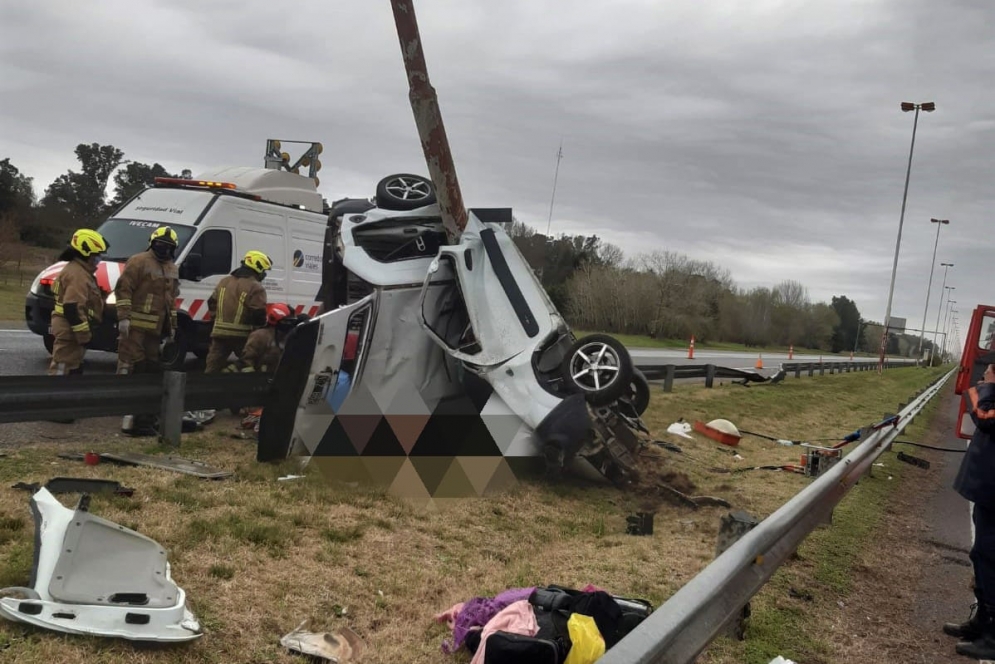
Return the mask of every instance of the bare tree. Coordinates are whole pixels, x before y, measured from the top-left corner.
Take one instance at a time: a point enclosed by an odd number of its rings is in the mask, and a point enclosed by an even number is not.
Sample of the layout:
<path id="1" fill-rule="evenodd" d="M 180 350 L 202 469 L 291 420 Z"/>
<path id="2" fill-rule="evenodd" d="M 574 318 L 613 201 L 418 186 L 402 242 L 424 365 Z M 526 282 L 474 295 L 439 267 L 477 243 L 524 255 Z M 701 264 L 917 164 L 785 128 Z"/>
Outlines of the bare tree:
<path id="1" fill-rule="evenodd" d="M 19 236 L 19 228 L 14 212 L 8 212 L 0 215 L 0 271 L 3 275 L 4 283 L 8 283 L 9 272 L 8 268 L 10 264 L 16 262 L 19 266 L 21 257 L 22 247 Z"/>

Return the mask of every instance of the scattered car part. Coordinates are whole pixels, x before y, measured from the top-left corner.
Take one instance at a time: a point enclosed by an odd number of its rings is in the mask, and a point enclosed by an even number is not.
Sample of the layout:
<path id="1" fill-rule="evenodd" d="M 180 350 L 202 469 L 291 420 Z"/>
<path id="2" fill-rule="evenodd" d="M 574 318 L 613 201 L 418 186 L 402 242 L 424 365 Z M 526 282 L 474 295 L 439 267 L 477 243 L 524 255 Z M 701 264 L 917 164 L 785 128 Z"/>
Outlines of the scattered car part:
<path id="1" fill-rule="evenodd" d="M 930 469 L 930 462 L 926 460 L 899 451 L 897 456 L 900 461 L 926 469 Z"/>
<path id="2" fill-rule="evenodd" d="M 64 633 L 121 638 L 140 641 L 177 642 L 191 641 L 202 636 L 201 625 L 187 607 L 185 592 L 172 581 L 165 551 L 155 540 L 89 513 L 89 495 L 84 494 L 74 510 L 67 509 L 44 487 L 32 496 L 30 504 L 35 520 L 35 547 L 34 562 L 28 587 L 0 589 L 0 595 L 21 594 L 28 598 L 0 597 L 0 617 Z"/>
<path id="3" fill-rule="evenodd" d="M 734 424 L 728 420 L 724 419 L 714 419 L 706 424 L 697 420 L 694 425 L 694 430 L 723 444 L 735 447 L 738 445 L 741 439 L 741 434 Z"/>
<path id="4" fill-rule="evenodd" d="M 132 496 L 135 489 L 121 486 L 119 482 L 111 480 L 83 478 L 57 477 L 49 480 L 43 487 L 52 494 L 69 493 L 83 493 L 87 494 L 105 492 L 113 493 L 117 495 Z M 29 483 L 20 482 L 12 486 L 12 488 L 31 491 L 35 494 L 42 486 L 38 483 Z"/>
<path id="5" fill-rule="evenodd" d="M 334 664 L 344 664 L 358 661 L 365 649 L 365 645 L 361 638 L 348 627 L 340 627 L 330 632 L 307 632 L 302 630 L 308 621 L 304 620 L 291 632 L 281 638 L 280 642 L 283 647 L 303 654 L 322 658 Z"/>
<path id="6" fill-rule="evenodd" d="M 692 425 L 686 422 L 682 419 L 677 422 L 670 424 L 667 429 L 667 432 L 676 435 L 690 439 L 694 438 L 688 433 L 692 430 Z"/>
<path id="7" fill-rule="evenodd" d="M 172 456 L 150 455 L 128 452 L 124 453 L 100 453 L 102 459 L 129 465 L 143 466 L 187 474 L 207 479 L 219 479 L 231 476 L 233 472 L 211 467 L 199 461 Z"/>
<path id="8" fill-rule="evenodd" d="M 641 536 L 653 535 L 653 529 L 654 513 L 650 512 L 639 512 L 626 518 L 627 525 L 626 534 Z"/>
<path id="9" fill-rule="evenodd" d="M 801 458 L 804 468 L 805 475 L 812 477 L 817 477 L 832 467 L 842 459 L 842 450 L 839 446 L 835 447 L 822 447 L 813 445 L 803 442 L 802 447 L 807 448 L 806 452 Z"/>

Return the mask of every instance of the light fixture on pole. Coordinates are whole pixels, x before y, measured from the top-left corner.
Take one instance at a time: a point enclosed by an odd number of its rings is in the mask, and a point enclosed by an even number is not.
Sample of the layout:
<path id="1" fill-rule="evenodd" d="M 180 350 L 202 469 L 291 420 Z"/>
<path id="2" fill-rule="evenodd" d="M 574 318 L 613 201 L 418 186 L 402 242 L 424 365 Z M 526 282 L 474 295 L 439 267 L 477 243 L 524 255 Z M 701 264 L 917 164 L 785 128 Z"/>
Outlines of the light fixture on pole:
<path id="1" fill-rule="evenodd" d="M 906 177 L 897 239 L 887 307 L 885 316 L 880 348 L 878 372 L 882 373 L 889 330 L 894 290 L 904 217 L 914 146 L 918 118 L 920 110 L 931 112 L 935 110 L 935 102 L 918 103 L 902 102 L 901 107 L 902 112 L 915 111 L 915 116 Z"/>
<path id="2" fill-rule="evenodd" d="M 941 263 L 941 266 L 945 266 L 943 284 L 941 290 L 941 298 L 939 307 L 937 313 L 937 318 L 934 332 L 933 343 L 930 352 L 930 357 L 929 364 L 931 367 L 935 348 L 937 343 L 941 313 L 943 312 L 943 298 L 945 294 L 946 286 L 947 270 L 955 264 L 950 263 Z"/>
<path id="3" fill-rule="evenodd" d="M 926 298 L 923 319 L 923 326 L 921 332 L 919 348 L 917 356 L 919 360 L 922 358 L 925 333 L 926 318 L 928 311 L 928 306 L 931 288 L 931 284 L 935 263 L 936 252 L 938 244 L 939 233 L 942 226 L 949 224 L 949 220 L 932 218 L 929 223 L 937 223 L 937 229 L 936 238 L 934 242 L 934 249 L 931 263 L 930 274 L 928 282 Z"/>

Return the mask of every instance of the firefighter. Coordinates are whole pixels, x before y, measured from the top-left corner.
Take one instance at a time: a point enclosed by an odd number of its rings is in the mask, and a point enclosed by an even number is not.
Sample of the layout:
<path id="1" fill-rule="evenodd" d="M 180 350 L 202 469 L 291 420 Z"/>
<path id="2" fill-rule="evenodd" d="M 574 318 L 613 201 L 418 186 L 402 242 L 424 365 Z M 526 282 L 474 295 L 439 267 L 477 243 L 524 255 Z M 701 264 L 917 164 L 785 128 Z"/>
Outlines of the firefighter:
<path id="1" fill-rule="evenodd" d="M 266 326 L 252 332 L 248 337 L 239 359 L 226 367 L 225 372 L 251 372 L 274 373 L 282 355 L 286 338 L 299 322 L 286 304 L 280 303 L 267 304 Z"/>
<path id="2" fill-rule="evenodd" d="M 160 348 L 163 337 L 175 338 L 177 323 L 175 303 L 179 293 L 178 269 L 174 261 L 178 235 L 167 225 L 153 230 L 146 250 L 129 258 L 124 267 L 115 288 L 118 329 L 118 355 L 117 374 L 148 373 L 161 373 Z M 131 415 L 124 416 L 121 430 L 128 433 L 149 433 L 155 419 L 152 414 L 139 415 L 137 423 Z"/>
<path id="3" fill-rule="evenodd" d="M 206 361 L 205 373 L 221 372 L 227 365 L 231 354 L 241 355 L 252 329 L 266 325 L 266 292 L 261 283 L 272 266 L 272 261 L 265 253 L 251 249 L 245 254 L 241 266 L 220 281 L 208 301 L 208 306 L 213 322 L 209 352 Z"/>
<path id="4" fill-rule="evenodd" d="M 99 324 L 103 317 L 103 297 L 94 275 L 97 265 L 109 246 L 105 239 L 96 231 L 89 229 L 79 229 L 72 236 L 68 246 L 59 258 L 68 262 L 51 285 L 55 295 L 55 303 L 51 321 L 51 332 L 54 337 L 52 358 L 48 374 L 60 376 L 81 374 L 86 345 L 92 338 L 91 323 Z"/>

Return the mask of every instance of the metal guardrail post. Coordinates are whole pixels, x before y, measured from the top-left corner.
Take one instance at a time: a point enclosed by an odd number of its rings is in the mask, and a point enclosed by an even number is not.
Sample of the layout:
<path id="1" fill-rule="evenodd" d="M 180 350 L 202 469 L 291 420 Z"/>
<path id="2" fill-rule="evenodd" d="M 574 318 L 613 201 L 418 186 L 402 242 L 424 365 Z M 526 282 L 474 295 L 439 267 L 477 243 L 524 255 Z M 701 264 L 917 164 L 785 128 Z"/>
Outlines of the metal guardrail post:
<path id="1" fill-rule="evenodd" d="M 808 367 L 808 377 L 812 377 L 814 372 L 814 364 L 809 362 Z"/>
<path id="2" fill-rule="evenodd" d="M 160 443 L 176 448 L 180 446 L 182 427 L 182 417 L 184 410 L 184 395 L 186 379 L 186 372 L 165 371 L 163 379 L 163 391 L 160 420 L 160 434 L 159 439 Z"/>
<path id="3" fill-rule="evenodd" d="M 819 374 L 820 376 L 824 376 L 825 372 L 825 364 L 820 361 L 819 368 Z"/>
<path id="4" fill-rule="evenodd" d="M 705 385 L 706 388 L 712 388 L 713 386 L 716 370 L 716 366 L 713 364 L 706 364 Z"/>
<path id="5" fill-rule="evenodd" d="M 664 392 L 672 392 L 676 369 L 676 365 L 671 364 L 665 366 Z"/>
<path id="6" fill-rule="evenodd" d="M 801 369 L 801 365 L 800 364 L 796 364 L 794 368 L 795 369 L 794 374 L 795 374 L 795 378 L 800 378 Z"/>

